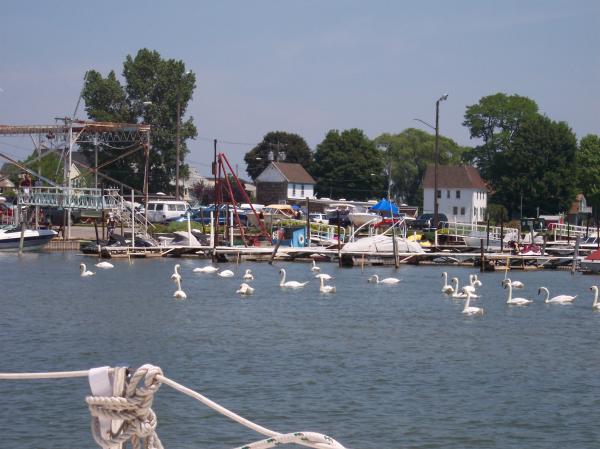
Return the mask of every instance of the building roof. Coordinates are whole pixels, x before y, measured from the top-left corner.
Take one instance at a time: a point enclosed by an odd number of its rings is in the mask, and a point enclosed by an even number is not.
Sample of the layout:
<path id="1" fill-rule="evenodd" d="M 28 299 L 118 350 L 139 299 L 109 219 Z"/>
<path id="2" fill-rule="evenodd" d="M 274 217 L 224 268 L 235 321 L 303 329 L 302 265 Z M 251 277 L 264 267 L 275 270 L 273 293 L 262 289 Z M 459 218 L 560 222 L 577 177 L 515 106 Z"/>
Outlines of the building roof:
<path id="1" fill-rule="evenodd" d="M 445 165 L 438 165 L 438 189 L 447 188 L 483 189 L 487 191 L 488 187 L 480 176 L 478 171 L 475 167 L 466 165 L 455 166 Z M 430 164 L 427 168 L 423 181 L 423 188 L 434 188 L 435 182 L 434 176 L 435 170 L 434 165 Z"/>
<path id="2" fill-rule="evenodd" d="M 297 163 L 272 162 L 273 166 L 278 170 L 279 170 L 284 177 L 288 182 L 310 184 L 316 184 L 316 182 L 309 173 L 305 170 L 303 166 Z"/>

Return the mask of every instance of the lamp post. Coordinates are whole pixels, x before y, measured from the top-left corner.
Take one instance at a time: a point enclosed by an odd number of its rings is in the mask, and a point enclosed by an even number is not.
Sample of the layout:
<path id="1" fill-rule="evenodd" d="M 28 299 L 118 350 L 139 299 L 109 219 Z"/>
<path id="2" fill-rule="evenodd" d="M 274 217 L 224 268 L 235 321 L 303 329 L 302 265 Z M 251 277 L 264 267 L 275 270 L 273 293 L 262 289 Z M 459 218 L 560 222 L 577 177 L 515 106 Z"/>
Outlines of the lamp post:
<path id="1" fill-rule="evenodd" d="M 440 101 L 444 101 L 448 98 L 448 94 L 443 94 L 436 102 L 435 142 L 435 154 L 434 177 L 434 221 L 433 219 L 434 228 L 437 229 L 438 227 L 438 210 L 439 206 L 438 201 L 438 175 L 439 153 L 439 105 Z"/>
<path id="2" fill-rule="evenodd" d="M 177 89 L 177 109 L 176 114 L 177 114 L 176 137 L 176 176 L 175 195 L 175 199 L 178 200 L 180 199 L 179 192 L 179 179 L 180 157 L 180 139 L 181 117 L 181 81 Z M 190 69 L 184 73 L 184 78 L 185 78 L 192 73 Z"/>
<path id="3" fill-rule="evenodd" d="M 446 100 L 448 98 L 448 94 L 443 94 L 436 102 L 436 109 L 435 126 L 432 125 L 420 119 L 413 119 L 420 122 L 435 130 L 434 169 L 434 210 L 433 225 L 437 230 L 438 224 L 438 211 L 439 207 L 438 202 L 438 175 L 439 153 L 439 103 Z"/>

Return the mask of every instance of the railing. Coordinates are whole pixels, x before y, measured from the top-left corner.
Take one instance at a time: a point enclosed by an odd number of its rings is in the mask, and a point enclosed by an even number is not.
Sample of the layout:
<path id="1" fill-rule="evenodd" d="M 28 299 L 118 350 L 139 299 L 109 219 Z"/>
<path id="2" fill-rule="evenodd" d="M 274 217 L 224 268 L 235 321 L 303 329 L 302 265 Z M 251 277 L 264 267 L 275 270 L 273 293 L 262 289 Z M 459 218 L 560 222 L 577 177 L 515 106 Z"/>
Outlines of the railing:
<path id="1" fill-rule="evenodd" d="M 519 228 L 505 227 L 503 228 L 495 226 L 480 225 L 471 223 L 445 222 L 440 222 L 440 228 L 449 235 L 463 237 L 477 237 L 486 238 L 489 232 L 490 239 L 499 239 L 502 237 L 512 239 L 517 240 L 519 233 Z"/>
<path id="2" fill-rule="evenodd" d="M 150 237 L 147 231 L 149 227 L 154 228 L 154 225 L 147 220 L 145 215 L 135 210 L 135 205 L 125 199 L 119 194 L 117 190 L 112 190 L 104 197 L 108 199 L 108 203 L 116 205 L 109 210 L 114 214 L 116 219 L 121 222 L 126 229 L 132 229 L 133 227 L 135 233 L 143 235 L 146 239 Z"/>
<path id="3" fill-rule="evenodd" d="M 337 225 L 331 225 L 319 223 L 311 223 L 310 226 L 311 239 L 313 238 L 317 240 L 324 241 L 333 241 L 338 239 L 337 232 Z M 342 242 L 346 240 L 346 231 L 345 227 L 340 226 L 340 238 Z"/>
<path id="4" fill-rule="evenodd" d="M 596 236 L 596 232 L 594 228 L 589 228 L 585 226 L 576 226 L 568 224 L 550 224 L 549 229 L 553 232 L 554 240 L 558 240 L 558 238 L 569 237 L 576 238 L 574 237 L 579 237 Z"/>
<path id="5" fill-rule="evenodd" d="M 32 187 L 18 190 L 18 204 L 25 206 L 53 207 L 79 209 L 92 209 L 96 210 L 107 209 L 118 207 L 116 200 L 115 193 L 118 197 L 118 190 L 114 189 L 80 188 L 56 187 Z"/>

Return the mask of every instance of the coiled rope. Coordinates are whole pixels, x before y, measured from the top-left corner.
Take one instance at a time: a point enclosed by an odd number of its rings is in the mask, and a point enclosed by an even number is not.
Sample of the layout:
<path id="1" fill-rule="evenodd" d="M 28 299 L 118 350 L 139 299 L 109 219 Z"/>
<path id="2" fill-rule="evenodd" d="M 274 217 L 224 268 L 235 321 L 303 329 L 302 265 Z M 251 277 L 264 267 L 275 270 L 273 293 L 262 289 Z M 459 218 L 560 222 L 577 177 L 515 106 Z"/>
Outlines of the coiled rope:
<path id="1" fill-rule="evenodd" d="M 154 396 L 162 383 L 201 402 L 215 411 L 224 415 L 236 422 L 269 437 L 234 449 L 266 449 L 285 444 L 297 444 L 318 449 L 345 449 L 343 445 L 332 438 L 322 434 L 311 432 L 300 432 L 281 434 L 252 422 L 221 406 L 201 394 L 182 385 L 164 376 L 160 368 L 149 363 L 138 368 L 127 383 L 124 396 L 87 396 L 86 400 L 92 416 L 92 435 L 97 444 L 104 449 L 111 449 L 130 441 L 134 449 L 164 449 L 162 444 L 156 433 L 157 418 L 151 407 Z M 0 380 L 26 380 L 88 377 L 89 370 L 82 371 L 45 372 L 37 373 L 0 373 Z M 102 418 L 123 421 L 118 431 L 106 435 L 101 432 L 99 422 Z"/>

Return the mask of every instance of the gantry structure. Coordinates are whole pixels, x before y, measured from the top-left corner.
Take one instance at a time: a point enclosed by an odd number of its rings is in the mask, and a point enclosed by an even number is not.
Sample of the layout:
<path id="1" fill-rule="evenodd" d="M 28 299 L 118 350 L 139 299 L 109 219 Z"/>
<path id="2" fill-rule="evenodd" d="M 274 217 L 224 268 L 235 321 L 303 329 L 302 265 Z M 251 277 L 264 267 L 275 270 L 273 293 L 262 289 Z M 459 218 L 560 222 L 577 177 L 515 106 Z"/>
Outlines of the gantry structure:
<path id="1" fill-rule="evenodd" d="M 101 172 L 101 169 L 142 149 L 145 155 L 144 178 L 143 194 L 147 204 L 148 192 L 150 138 L 151 125 L 76 120 L 65 118 L 53 125 L 0 125 L 0 136 L 11 137 L 31 136 L 32 140 L 45 138 L 65 143 L 64 154 L 64 185 L 59 185 L 37 172 L 30 166 L 26 166 L 0 151 L 0 157 L 47 184 L 46 186 L 32 186 L 28 192 L 19 191 L 18 201 L 21 206 L 62 207 L 68 210 L 76 208 L 81 209 L 122 209 L 123 199 L 113 190 L 105 190 L 96 188 L 83 188 L 73 187 L 73 179 L 90 174 L 101 177 L 132 191 L 136 189 Z M 74 178 L 71 169 L 73 162 L 72 156 L 74 149 L 85 144 L 96 148 L 104 144 L 108 145 L 128 143 L 128 147 L 119 155 L 98 165 L 97 158 L 93 167 L 78 161 L 74 163 L 84 170 Z M 38 145 L 38 160 L 53 152 L 43 153 Z M 70 237 L 70 212 L 68 216 L 66 239 Z M 144 220 L 144 227 L 147 227 L 147 220 Z"/>

